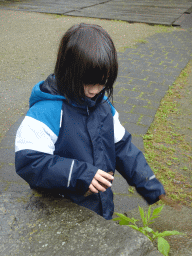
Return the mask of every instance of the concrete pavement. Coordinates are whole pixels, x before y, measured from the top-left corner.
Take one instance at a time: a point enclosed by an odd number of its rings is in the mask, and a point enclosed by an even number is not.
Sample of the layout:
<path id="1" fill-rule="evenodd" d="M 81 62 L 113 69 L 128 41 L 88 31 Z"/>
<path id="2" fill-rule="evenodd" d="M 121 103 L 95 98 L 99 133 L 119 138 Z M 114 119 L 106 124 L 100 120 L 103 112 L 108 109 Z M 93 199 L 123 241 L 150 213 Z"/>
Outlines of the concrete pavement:
<path id="1" fill-rule="evenodd" d="M 45 199 L 39 195 L 31 191 L 26 183 L 21 180 L 15 173 L 14 166 L 14 140 L 16 131 L 23 117 L 20 117 L 16 123 L 12 126 L 1 143 L 0 153 L 1 157 L 0 183 L 1 191 L 0 195 L 1 205 L 0 209 L 1 217 L 1 224 L 0 228 L 1 236 L 1 251 L 6 255 L 21 255 L 21 250 L 26 255 L 39 255 L 43 253 L 46 255 L 61 255 L 64 249 L 61 245 L 67 244 L 69 255 L 81 255 L 84 242 L 79 238 L 80 250 L 79 254 L 73 254 L 73 243 L 69 243 L 67 238 L 62 237 L 62 241 L 56 236 L 62 234 L 63 230 L 71 240 L 74 233 L 69 234 L 64 225 L 60 231 L 61 213 L 61 208 L 67 215 L 63 218 L 67 219 L 67 226 L 70 222 L 70 209 L 74 209 L 71 222 L 76 223 L 82 222 L 90 228 L 94 230 L 97 222 L 101 225 L 98 229 L 101 236 L 103 223 L 100 218 L 89 212 L 83 209 L 81 213 L 85 216 L 82 220 L 82 215 L 77 215 L 78 208 L 67 202 L 55 201 L 55 199 Z M 119 75 L 114 90 L 114 104 L 120 114 L 120 119 L 126 129 L 132 133 L 134 144 L 143 150 L 143 144 L 142 137 L 147 131 L 153 119 L 161 100 L 169 87 L 175 80 L 192 57 L 192 36 L 191 29 L 184 29 L 178 30 L 167 33 L 158 33 L 149 37 L 137 44 L 135 48 L 129 48 L 122 52 L 118 52 L 119 66 Z M 128 186 L 121 176 L 116 173 L 113 185 L 115 207 L 115 211 L 123 213 L 134 208 L 138 205 L 142 206 L 146 205 L 145 201 L 135 193 L 129 193 Z M 104 249 L 103 252 L 96 250 L 94 255 L 107 255 L 107 251 L 112 255 L 120 255 L 121 251 L 121 246 L 117 248 L 112 247 L 111 241 L 106 240 L 104 245 L 102 240 L 97 239 L 97 246 L 102 245 Z M 49 232 L 45 231 L 46 221 L 53 224 L 48 225 L 51 230 L 54 230 L 52 241 Z M 77 239 L 82 227 L 79 230 L 73 226 Z M 88 230 L 86 227 L 82 236 L 87 237 Z M 94 235 L 88 246 L 95 242 L 96 237 Z M 104 239 L 107 235 L 110 227 L 108 227 L 105 234 L 103 229 Z M 112 233 L 117 240 L 118 236 L 122 238 L 120 234 Z M 134 255 L 133 251 L 122 255 Z M 141 238 L 143 246 L 147 242 Z M 59 242 L 60 245 L 53 249 L 54 244 L 58 245 Z M 136 255 L 143 255 L 142 250 Z M 124 249 L 127 240 L 124 240 Z M 55 214 L 54 208 L 59 212 Z M 110 246 L 114 252 L 109 251 Z M 45 236 L 44 240 L 39 238 Z M 114 226 L 111 222 L 109 226 Z M 136 233 L 131 236 L 136 237 Z M 66 212 L 68 207 L 69 213 Z M 154 255 L 158 255 L 157 251 Z M 147 249 L 145 250 L 147 256 Z"/>
<path id="2" fill-rule="evenodd" d="M 144 0 L 140 1 L 136 0 L 94 0 L 76 1 L 64 0 L 66 1 L 58 0 L 53 1 L 47 0 L 14 1 L 4 0 L 3 3 L 2 8 L 10 10 L 15 10 L 35 12 L 60 14 L 72 16 L 89 17 L 96 18 L 113 20 L 114 19 L 118 20 L 122 20 L 130 22 L 142 22 L 152 24 L 170 25 L 174 24 L 181 15 L 189 10 L 192 5 L 192 0 L 182 0 L 182 2 L 179 0 L 157 0 L 159 1 Z"/>

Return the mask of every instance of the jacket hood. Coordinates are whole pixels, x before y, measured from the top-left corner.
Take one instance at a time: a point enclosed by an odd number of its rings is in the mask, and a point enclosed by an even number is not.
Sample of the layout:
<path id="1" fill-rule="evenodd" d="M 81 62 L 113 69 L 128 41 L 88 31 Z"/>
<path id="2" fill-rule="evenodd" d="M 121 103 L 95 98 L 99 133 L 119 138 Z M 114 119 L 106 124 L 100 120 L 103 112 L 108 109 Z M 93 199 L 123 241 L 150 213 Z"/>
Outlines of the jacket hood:
<path id="1" fill-rule="evenodd" d="M 105 90 L 102 90 L 100 94 L 97 96 L 96 100 L 93 100 L 89 98 L 85 97 L 82 104 L 77 103 L 75 100 L 69 100 L 69 101 L 63 96 L 59 94 L 56 84 L 56 80 L 54 74 L 50 74 L 45 81 L 42 81 L 37 84 L 33 87 L 31 95 L 29 101 L 29 107 L 31 107 L 36 103 L 40 101 L 51 100 L 61 101 L 65 100 L 70 104 L 77 107 L 81 108 L 85 108 L 89 107 L 90 108 L 94 107 L 99 104 L 103 100 L 105 92 Z"/>

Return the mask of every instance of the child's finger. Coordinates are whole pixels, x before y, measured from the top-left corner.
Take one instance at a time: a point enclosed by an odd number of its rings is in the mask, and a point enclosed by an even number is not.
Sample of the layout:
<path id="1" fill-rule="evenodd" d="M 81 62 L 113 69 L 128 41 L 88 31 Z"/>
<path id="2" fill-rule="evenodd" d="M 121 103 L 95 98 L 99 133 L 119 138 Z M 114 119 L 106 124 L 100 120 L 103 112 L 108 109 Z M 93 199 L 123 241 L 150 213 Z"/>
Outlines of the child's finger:
<path id="1" fill-rule="evenodd" d="M 112 177 L 112 181 L 114 179 L 114 175 L 113 177 L 114 173 L 112 171 L 107 173 L 110 174 Z M 110 180 L 111 180 L 111 179 L 110 178 Z"/>
<path id="2" fill-rule="evenodd" d="M 111 187 L 112 184 L 111 183 L 107 178 L 105 178 L 98 173 L 97 173 L 94 178 L 99 182 L 97 183 L 104 185 L 108 187 Z"/>
<path id="3" fill-rule="evenodd" d="M 97 175 L 98 177 L 98 175 L 103 177 L 104 178 L 109 180 L 113 180 L 114 178 L 112 174 L 114 173 L 110 172 L 108 173 L 99 169 L 98 170 L 95 176 Z"/>
<path id="4" fill-rule="evenodd" d="M 110 186 L 112 185 L 110 181 L 114 179 L 113 174 L 113 172 L 111 172 L 107 173 L 99 169 L 96 174 L 91 183 L 89 187 L 89 189 L 85 194 L 84 196 L 87 196 L 91 194 L 92 193 L 98 193 L 100 191 L 105 192 L 108 187 L 112 187 Z"/>
<path id="5" fill-rule="evenodd" d="M 92 182 L 90 183 L 99 191 L 105 192 L 106 190 L 98 181 L 96 178 L 93 178 Z M 106 180 L 109 184 L 110 182 Z"/>
<path id="6" fill-rule="evenodd" d="M 107 188 L 109 187 L 103 184 L 104 183 L 99 182 L 101 186 L 102 185 L 106 190 Z M 113 175 L 113 172 L 112 171 L 107 174 Z M 108 179 L 106 180 L 110 181 L 112 180 Z"/>
<path id="7" fill-rule="evenodd" d="M 89 187 L 89 190 L 94 193 L 98 193 L 99 192 L 92 184 L 92 182 Z"/>

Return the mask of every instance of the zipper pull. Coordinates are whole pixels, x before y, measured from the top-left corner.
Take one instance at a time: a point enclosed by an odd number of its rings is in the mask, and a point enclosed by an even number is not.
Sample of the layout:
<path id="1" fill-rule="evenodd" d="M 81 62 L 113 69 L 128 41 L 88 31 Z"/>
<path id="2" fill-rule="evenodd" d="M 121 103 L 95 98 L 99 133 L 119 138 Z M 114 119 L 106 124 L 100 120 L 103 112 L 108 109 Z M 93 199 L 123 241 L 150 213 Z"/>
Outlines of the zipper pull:
<path id="1" fill-rule="evenodd" d="M 87 105 L 87 112 L 89 116 L 89 109 Z"/>

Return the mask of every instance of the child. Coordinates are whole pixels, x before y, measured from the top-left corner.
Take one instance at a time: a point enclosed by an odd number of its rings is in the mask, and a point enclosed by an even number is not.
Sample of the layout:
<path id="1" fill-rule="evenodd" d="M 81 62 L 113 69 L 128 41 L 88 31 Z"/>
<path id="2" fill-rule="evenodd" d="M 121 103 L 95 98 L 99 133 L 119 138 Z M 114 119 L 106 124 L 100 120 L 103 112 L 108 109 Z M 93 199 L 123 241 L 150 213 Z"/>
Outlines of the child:
<path id="1" fill-rule="evenodd" d="M 131 136 L 120 123 L 117 112 L 108 99 L 113 96 L 113 85 L 117 77 L 118 69 L 117 54 L 112 40 L 106 31 L 97 25 L 79 24 L 72 27 L 65 33 L 61 41 L 56 62 L 54 73 L 45 80 L 35 85 L 30 98 L 30 107 L 25 118 L 17 131 L 15 147 L 15 157 L 16 171 L 22 178 L 28 182 L 31 188 L 40 188 L 54 190 L 68 198 L 77 204 L 88 208 L 107 219 L 111 219 L 114 211 L 113 196 L 111 185 L 115 168 L 124 177 L 131 186 L 135 186 L 139 194 L 143 196 L 148 203 L 152 204 L 159 200 L 165 193 L 163 186 L 156 178 L 147 163 L 141 151 L 136 148 L 131 142 Z"/>

